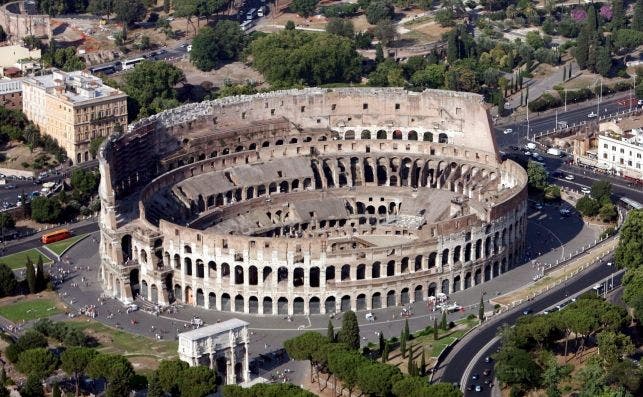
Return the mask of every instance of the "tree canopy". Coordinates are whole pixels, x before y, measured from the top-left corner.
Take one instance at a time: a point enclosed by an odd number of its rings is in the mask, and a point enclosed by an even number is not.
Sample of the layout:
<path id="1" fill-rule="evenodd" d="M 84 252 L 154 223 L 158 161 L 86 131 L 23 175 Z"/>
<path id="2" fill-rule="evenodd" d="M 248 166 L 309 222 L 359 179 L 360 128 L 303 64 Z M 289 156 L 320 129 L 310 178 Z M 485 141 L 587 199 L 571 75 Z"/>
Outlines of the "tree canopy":
<path id="1" fill-rule="evenodd" d="M 625 268 L 632 269 L 643 265 L 643 210 L 634 210 L 630 211 L 621 229 L 618 245 L 615 252 L 615 259 L 618 266 Z"/>
<path id="2" fill-rule="evenodd" d="M 253 58 L 253 64 L 266 78 L 273 86 L 282 87 L 304 84 L 313 86 L 327 83 L 356 81 L 360 73 L 360 57 L 357 53 L 353 42 L 347 38 L 327 33 L 313 33 L 294 30 L 287 30 L 257 38 L 250 45 L 250 52 Z"/>
<path id="3" fill-rule="evenodd" d="M 39 379 L 44 379 L 50 375 L 56 370 L 58 363 L 58 359 L 52 352 L 45 348 L 36 348 L 32 349 L 26 350 L 20 354 L 17 364 L 18 370 L 24 374 L 28 374 L 36 377 Z"/>
<path id="4" fill-rule="evenodd" d="M 308 17 L 312 15 L 317 7 L 319 0 L 293 0 L 289 7 L 292 11 L 304 17 Z"/>
<path id="5" fill-rule="evenodd" d="M 354 349 L 359 349 L 360 343 L 360 333 L 356 315 L 352 310 L 348 310 L 344 315 L 342 319 L 342 328 L 339 335 L 339 342 L 343 343 Z"/>
<path id="6" fill-rule="evenodd" d="M 176 67 L 164 61 L 150 61 L 146 60 L 136 65 L 134 69 L 125 74 L 122 88 L 128 95 L 134 103 L 134 115 L 130 111 L 130 116 L 135 117 L 137 114 L 142 117 L 151 115 L 172 107 L 180 105 L 176 99 L 176 93 L 175 86 L 184 81 L 185 77 L 182 71 Z"/>
<path id="7" fill-rule="evenodd" d="M 219 63 L 236 59 L 238 55 L 243 48 L 243 34 L 238 23 L 233 21 L 226 20 L 218 22 L 213 28 L 207 26 L 200 29 L 199 33 L 195 36 L 192 42 L 192 49 L 190 53 L 190 60 L 200 70 L 207 71 L 216 67 Z"/>

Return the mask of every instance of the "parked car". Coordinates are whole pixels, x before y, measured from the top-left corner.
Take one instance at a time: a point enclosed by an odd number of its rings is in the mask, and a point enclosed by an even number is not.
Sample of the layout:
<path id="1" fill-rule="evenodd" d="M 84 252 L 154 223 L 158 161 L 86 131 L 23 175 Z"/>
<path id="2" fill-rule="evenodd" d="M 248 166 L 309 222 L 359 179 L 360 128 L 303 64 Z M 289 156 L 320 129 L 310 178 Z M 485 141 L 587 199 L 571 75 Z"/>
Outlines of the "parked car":
<path id="1" fill-rule="evenodd" d="M 510 134 L 514 131 L 510 128 L 508 128 L 504 130 L 503 133 L 506 134 Z"/>
<path id="2" fill-rule="evenodd" d="M 590 113 L 586 116 L 589 118 L 593 118 L 597 117 L 597 114 L 593 112 Z"/>
<path id="3" fill-rule="evenodd" d="M 570 174 L 569 174 L 567 175 L 566 175 L 564 179 L 569 180 L 567 181 L 572 181 L 574 180 L 574 176 Z"/>
<path id="4" fill-rule="evenodd" d="M 582 193 L 585 194 L 589 194 L 591 193 L 591 189 L 588 187 L 582 187 L 581 190 Z"/>

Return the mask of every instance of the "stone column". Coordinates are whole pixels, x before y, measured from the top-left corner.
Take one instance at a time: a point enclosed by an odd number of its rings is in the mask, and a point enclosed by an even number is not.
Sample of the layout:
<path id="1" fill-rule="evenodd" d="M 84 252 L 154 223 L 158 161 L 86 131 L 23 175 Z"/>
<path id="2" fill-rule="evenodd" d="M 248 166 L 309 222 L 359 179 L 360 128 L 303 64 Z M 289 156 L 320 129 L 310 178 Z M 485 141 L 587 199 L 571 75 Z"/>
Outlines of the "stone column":
<path id="1" fill-rule="evenodd" d="M 249 343 L 246 341 L 244 344 L 244 350 L 245 350 L 243 366 L 243 374 L 244 382 L 246 382 L 250 381 L 249 359 L 249 354 L 248 347 Z"/>

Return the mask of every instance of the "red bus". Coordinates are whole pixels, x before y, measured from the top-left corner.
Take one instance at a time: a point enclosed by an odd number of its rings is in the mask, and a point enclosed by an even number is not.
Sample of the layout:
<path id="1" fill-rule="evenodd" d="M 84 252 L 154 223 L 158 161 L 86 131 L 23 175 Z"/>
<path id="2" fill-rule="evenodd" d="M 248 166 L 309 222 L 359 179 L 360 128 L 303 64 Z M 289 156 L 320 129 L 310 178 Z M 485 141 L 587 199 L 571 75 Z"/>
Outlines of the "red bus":
<path id="1" fill-rule="evenodd" d="M 72 236 L 69 230 L 65 229 L 61 229 L 56 231 L 45 234 L 41 236 L 41 242 L 44 244 L 49 244 L 58 241 L 66 239 Z"/>

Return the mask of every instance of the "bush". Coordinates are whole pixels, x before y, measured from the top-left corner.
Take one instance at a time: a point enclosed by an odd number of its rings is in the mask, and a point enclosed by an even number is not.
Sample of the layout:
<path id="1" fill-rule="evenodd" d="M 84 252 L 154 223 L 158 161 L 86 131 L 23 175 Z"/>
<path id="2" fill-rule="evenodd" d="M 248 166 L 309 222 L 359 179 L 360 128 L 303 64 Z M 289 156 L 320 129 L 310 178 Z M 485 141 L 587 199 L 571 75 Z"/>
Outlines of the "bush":
<path id="1" fill-rule="evenodd" d="M 589 196 L 583 196 L 576 204 L 576 208 L 583 216 L 592 217 L 597 215 L 600 209 L 600 205 L 599 205 L 598 201 Z"/>

